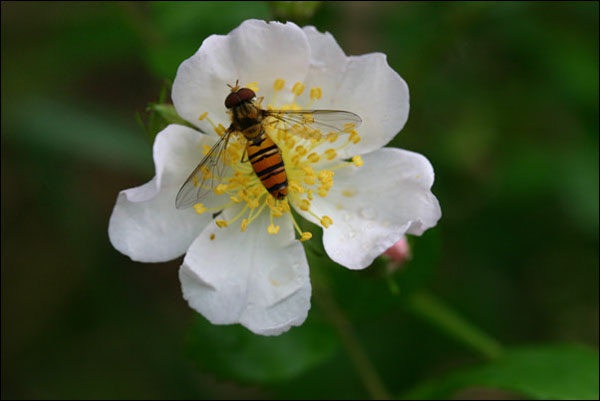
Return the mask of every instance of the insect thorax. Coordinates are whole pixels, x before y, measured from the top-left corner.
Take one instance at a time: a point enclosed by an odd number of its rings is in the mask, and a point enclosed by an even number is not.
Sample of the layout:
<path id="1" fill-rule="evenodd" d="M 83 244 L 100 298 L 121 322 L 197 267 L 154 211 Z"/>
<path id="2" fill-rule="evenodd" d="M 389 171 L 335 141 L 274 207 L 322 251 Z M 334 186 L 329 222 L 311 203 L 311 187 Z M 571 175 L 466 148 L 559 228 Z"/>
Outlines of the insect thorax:
<path id="1" fill-rule="evenodd" d="M 257 137 L 261 132 L 261 123 L 263 119 L 264 112 L 251 102 L 244 102 L 232 109 L 232 124 L 234 129 L 244 134 L 249 139 Z"/>

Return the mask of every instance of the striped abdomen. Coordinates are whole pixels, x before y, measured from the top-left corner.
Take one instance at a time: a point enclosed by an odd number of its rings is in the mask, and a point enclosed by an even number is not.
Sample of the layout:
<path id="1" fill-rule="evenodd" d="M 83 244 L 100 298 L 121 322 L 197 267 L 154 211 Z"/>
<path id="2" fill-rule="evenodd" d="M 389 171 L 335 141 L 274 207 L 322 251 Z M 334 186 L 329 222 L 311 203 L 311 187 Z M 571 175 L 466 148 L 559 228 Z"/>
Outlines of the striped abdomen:
<path id="1" fill-rule="evenodd" d="M 267 134 L 263 131 L 255 138 L 248 141 L 246 146 L 248 158 L 252 165 L 255 172 L 268 192 L 276 199 L 284 199 L 288 192 L 288 188 L 287 177 L 282 157 L 281 152 L 277 146 Z"/>

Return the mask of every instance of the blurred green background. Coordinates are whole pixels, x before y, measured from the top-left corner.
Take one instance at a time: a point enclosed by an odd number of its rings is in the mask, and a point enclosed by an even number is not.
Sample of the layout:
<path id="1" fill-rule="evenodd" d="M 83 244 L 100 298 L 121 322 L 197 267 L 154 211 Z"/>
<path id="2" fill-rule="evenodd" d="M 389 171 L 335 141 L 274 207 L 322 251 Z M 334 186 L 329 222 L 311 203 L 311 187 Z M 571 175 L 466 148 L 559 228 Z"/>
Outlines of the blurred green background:
<path id="1" fill-rule="evenodd" d="M 542 366 L 557 366 L 585 377 L 591 399 L 598 397 L 598 149 L 598 2 L 540 3 L 443 3 L 323 2 L 312 16 L 295 16 L 263 2 L 142 3 L 1 2 L 2 99 L 1 166 L 2 220 L 2 398 L 361 398 L 369 396 L 331 319 L 330 300 L 347 320 L 390 395 L 403 396 L 428 379 L 441 397 L 505 397 L 508 393 L 480 388 L 505 376 L 523 377 Z M 386 52 L 390 65 L 404 77 L 411 91 L 411 111 L 407 125 L 391 144 L 427 155 L 436 170 L 434 189 L 444 215 L 436 228 L 412 240 L 414 259 L 392 277 L 380 275 L 382 262 L 363 272 L 351 272 L 312 257 L 311 270 L 327 288 L 325 298 L 314 299 L 307 324 L 275 339 L 256 337 L 239 327 L 213 327 L 191 310 L 181 296 L 177 272 L 181 259 L 161 264 L 134 263 L 111 247 L 107 233 L 108 222 L 118 191 L 147 182 L 153 175 L 150 138 L 135 119 L 175 75 L 178 64 L 193 54 L 209 34 L 225 34 L 248 18 L 271 19 L 283 16 L 333 34 L 347 54 Z M 490 357 L 427 317 L 438 301 L 518 356 L 501 363 L 487 362 Z M 580 394 L 583 383 L 560 383 L 564 376 L 558 368 L 539 380 L 548 398 Z M 543 392 L 528 391 L 529 381 L 522 387 L 500 383 L 496 387 L 543 399 Z M 518 346 L 550 347 L 522 353 Z M 444 379 L 458 372 L 461 378 Z"/>

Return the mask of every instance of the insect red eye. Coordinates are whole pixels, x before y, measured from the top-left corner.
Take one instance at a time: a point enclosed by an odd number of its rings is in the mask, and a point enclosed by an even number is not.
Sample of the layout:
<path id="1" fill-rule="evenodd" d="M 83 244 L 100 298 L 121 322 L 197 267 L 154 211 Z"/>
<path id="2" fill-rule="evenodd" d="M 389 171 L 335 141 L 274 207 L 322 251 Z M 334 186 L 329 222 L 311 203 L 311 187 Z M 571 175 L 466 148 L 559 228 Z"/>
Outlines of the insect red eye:
<path id="1" fill-rule="evenodd" d="M 255 97 L 255 92 L 250 89 L 246 88 L 240 88 L 237 92 L 233 92 L 228 95 L 225 100 L 225 104 L 226 108 L 230 109 L 245 101 L 250 100 Z"/>
<path id="2" fill-rule="evenodd" d="M 250 89 L 246 88 L 241 88 L 241 89 L 237 91 L 237 93 L 240 99 L 240 101 L 245 101 L 250 100 L 255 97 L 255 92 Z"/>
<path id="3" fill-rule="evenodd" d="M 231 109 L 232 108 L 241 102 L 241 100 L 237 92 L 233 92 L 228 95 L 225 100 L 225 105 L 227 109 Z"/>

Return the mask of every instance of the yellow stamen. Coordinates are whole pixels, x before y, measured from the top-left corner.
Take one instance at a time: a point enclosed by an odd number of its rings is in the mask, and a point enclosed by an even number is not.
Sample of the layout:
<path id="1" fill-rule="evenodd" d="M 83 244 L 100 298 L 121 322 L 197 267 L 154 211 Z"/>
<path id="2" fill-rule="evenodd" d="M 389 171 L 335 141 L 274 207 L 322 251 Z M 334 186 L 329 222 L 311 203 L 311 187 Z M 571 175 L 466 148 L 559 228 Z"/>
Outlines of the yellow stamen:
<path id="1" fill-rule="evenodd" d="M 328 160 L 332 160 L 336 158 L 338 156 L 336 151 L 334 150 L 336 149 L 327 149 L 325 152 L 326 156 Z"/>
<path id="2" fill-rule="evenodd" d="M 323 228 L 328 228 L 333 222 L 331 218 L 327 216 L 323 216 L 320 221 L 320 223 L 325 227 Z"/>
<path id="3" fill-rule="evenodd" d="M 311 87 L 310 96 L 311 100 L 320 99 L 321 99 L 322 93 L 321 88 L 319 87 L 313 87 L 312 89 Z"/>
<path id="4" fill-rule="evenodd" d="M 308 176 L 304 178 L 304 182 L 308 185 L 314 185 L 316 182 L 316 180 L 314 176 Z"/>
<path id="5" fill-rule="evenodd" d="M 224 132 L 225 134 L 226 129 L 222 124 L 218 124 L 214 129 L 216 133 L 220 136 L 223 136 Z"/>
<path id="6" fill-rule="evenodd" d="M 282 90 L 285 84 L 285 81 L 282 79 L 276 79 L 274 84 L 273 89 L 276 91 Z"/>
<path id="7" fill-rule="evenodd" d="M 214 191 L 216 195 L 220 195 L 226 192 L 228 185 L 224 184 L 218 184 L 214 189 Z"/>
<path id="8" fill-rule="evenodd" d="M 296 82 L 293 87 L 292 90 L 292 91 L 296 96 L 300 96 L 303 92 L 305 88 L 305 85 L 300 82 Z"/>
<path id="9" fill-rule="evenodd" d="M 290 180 L 288 186 L 290 190 L 299 193 L 303 193 L 304 191 L 304 189 L 298 182 Z"/>
<path id="10" fill-rule="evenodd" d="M 359 167 L 363 165 L 363 161 L 361 156 L 357 155 L 352 158 L 352 160 L 355 166 Z"/>
<path id="11" fill-rule="evenodd" d="M 218 227 L 221 228 L 227 227 L 228 223 L 224 220 L 216 220 L 215 222 Z"/>
<path id="12" fill-rule="evenodd" d="M 300 240 L 302 242 L 306 241 L 312 238 L 312 233 L 308 232 L 302 232 Z"/>
<path id="13" fill-rule="evenodd" d="M 208 112 L 205 112 L 201 114 L 198 118 L 199 121 L 202 121 L 208 114 Z"/>
<path id="14" fill-rule="evenodd" d="M 302 199 L 298 207 L 302 210 L 304 211 L 308 211 L 310 209 L 311 203 L 306 199 Z"/>
<path id="15" fill-rule="evenodd" d="M 254 91 L 255 93 L 259 91 L 258 82 L 252 82 L 248 84 L 245 87 Z"/>
<path id="16" fill-rule="evenodd" d="M 313 152 L 307 156 L 307 159 L 312 163 L 317 163 L 320 159 L 319 155 Z"/>
<path id="17" fill-rule="evenodd" d="M 193 206 L 197 214 L 201 214 L 205 212 L 207 209 L 202 203 L 198 203 Z"/>
<path id="18" fill-rule="evenodd" d="M 280 226 L 275 226 L 274 224 L 270 224 L 267 230 L 269 234 L 270 234 L 274 235 L 277 234 L 280 228 Z"/>

